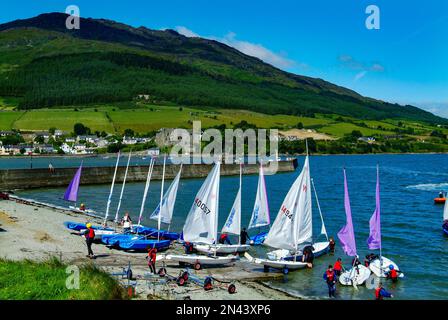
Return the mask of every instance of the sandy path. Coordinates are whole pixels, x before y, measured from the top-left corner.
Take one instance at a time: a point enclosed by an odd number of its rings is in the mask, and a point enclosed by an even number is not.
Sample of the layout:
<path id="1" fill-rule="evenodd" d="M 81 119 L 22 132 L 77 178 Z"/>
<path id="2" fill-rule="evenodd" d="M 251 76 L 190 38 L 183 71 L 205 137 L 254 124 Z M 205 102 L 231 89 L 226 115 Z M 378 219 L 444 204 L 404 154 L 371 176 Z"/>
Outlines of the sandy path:
<path id="1" fill-rule="evenodd" d="M 36 260 L 44 260 L 51 256 L 56 256 L 66 263 L 78 265 L 86 263 L 93 263 L 111 273 L 121 272 L 130 261 L 134 276 L 138 278 L 136 291 L 142 299 L 150 298 L 181 299 L 188 297 L 192 299 L 251 299 L 255 300 L 278 299 L 292 299 L 289 295 L 263 285 L 261 281 L 274 277 L 281 277 L 281 273 L 272 273 L 266 274 L 243 259 L 228 267 L 210 268 L 192 272 L 199 277 L 212 276 L 221 281 L 233 281 L 237 288 L 237 293 L 232 295 L 227 292 L 227 284 L 222 284 L 223 289 L 216 289 L 206 292 L 198 286 L 190 283 L 185 287 L 179 287 L 173 282 L 166 283 L 157 277 L 145 280 L 148 276 L 148 269 L 144 253 L 132 253 L 109 248 L 100 244 L 93 244 L 93 251 L 98 257 L 94 261 L 86 258 L 87 251 L 84 238 L 72 233 L 63 226 L 64 221 L 86 222 L 91 221 L 97 223 L 101 221 L 67 211 L 45 207 L 23 204 L 12 200 L 0 202 L 0 257 L 15 260 L 29 259 Z M 170 263 L 165 265 L 169 274 L 177 276 L 182 269 L 176 264 Z M 178 244 L 174 244 L 168 252 L 181 252 L 183 248 Z M 161 267 L 163 263 L 157 262 L 157 268 Z M 127 279 L 122 281 L 127 284 Z"/>

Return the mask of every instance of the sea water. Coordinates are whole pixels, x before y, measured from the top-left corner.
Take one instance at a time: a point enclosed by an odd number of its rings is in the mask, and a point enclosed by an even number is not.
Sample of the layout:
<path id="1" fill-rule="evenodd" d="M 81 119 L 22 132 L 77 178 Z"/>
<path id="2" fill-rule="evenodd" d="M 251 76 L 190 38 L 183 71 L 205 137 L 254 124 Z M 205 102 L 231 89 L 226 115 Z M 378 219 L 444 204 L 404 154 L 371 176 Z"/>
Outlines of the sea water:
<path id="1" fill-rule="evenodd" d="M 327 255 L 316 259 L 314 268 L 292 272 L 278 280 L 268 281 L 269 285 L 297 296 L 312 299 L 327 298 L 327 287 L 322 277 L 327 266 L 340 257 L 348 268 L 352 258 L 344 255 L 338 243 L 337 233 L 345 223 L 345 216 L 343 200 L 343 168 L 346 168 L 358 251 L 361 261 L 369 251 L 366 242 L 369 231 L 369 220 L 375 208 L 376 164 L 380 165 L 381 199 L 381 208 L 383 255 L 395 261 L 406 276 L 395 285 L 385 280 L 385 285 L 394 295 L 396 299 L 448 299 L 448 278 L 445 273 L 448 263 L 448 238 L 444 236 L 441 229 L 443 206 L 433 204 L 433 199 L 442 190 L 448 190 L 448 155 L 358 155 L 336 156 L 310 156 L 311 174 L 317 190 L 328 234 L 335 237 L 337 244 L 335 256 Z M 276 216 L 280 206 L 291 185 L 300 172 L 305 157 L 299 157 L 299 167 L 296 172 L 265 176 L 272 222 Z M 171 230 L 181 231 L 185 218 L 204 179 L 181 179 Z M 80 186 L 79 202 L 99 212 L 105 211 L 110 185 Z M 219 224 L 224 224 L 238 188 L 238 177 L 222 177 L 220 189 Z M 122 205 L 121 216 L 127 209 L 136 222 L 142 199 L 144 183 L 128 183 L 126 187 Z M 242 215 L 243 226 L 249 223 L 256 191 L 258 175 L 243 176 Z M 65 206 L 62 198 L 65 188 L 52 188 L 16 192 L 21 196 Z M 147 219 L 160 200 L 160 181 L 152 181 L 144 213 L 144 224 L 155 226 L 157 222 Z M 359 286 L 357 291 L 352 287 L 337 286 L 337 297 L 344 299 L 374 299 L 374 290 Z M 81 159 L 65 158 L 42 158 L 32 160 L 45 168 L 50 160 L 54 166 L 77 166 Z M 321 225 L 315 199 L 313 194 L 313 227 L 315 236 L 319 234 Z M 121 184 L 116 184 L 110 215 L 115 215 Z M 114 165 L 114 159 L 103 159 L 99 157 L 86 162 L 95 165 Z M 26 167 L 26 159 L 22 164 L 2 158 L 0 167 L 19 166 Z M 251 248 L 250 255 L 263 256 L 267 249 L 263 247 Z M 139 158 L 134 163 L 143 164 L 150 160 Z M 249 230 L 249 234 L 254 234 L 259 230 Z M 171 180 L 165 183 L 166 190 Z M 325 239 L 321 235 L 317 241 Z"/>

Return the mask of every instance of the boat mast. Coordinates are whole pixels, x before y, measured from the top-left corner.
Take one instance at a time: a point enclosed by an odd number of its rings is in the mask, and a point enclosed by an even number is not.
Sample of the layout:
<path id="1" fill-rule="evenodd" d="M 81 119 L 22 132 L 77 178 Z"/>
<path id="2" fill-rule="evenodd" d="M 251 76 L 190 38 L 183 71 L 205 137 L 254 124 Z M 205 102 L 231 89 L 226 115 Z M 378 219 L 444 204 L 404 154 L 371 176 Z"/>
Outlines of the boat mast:
<path id="1" fill-rule="evenodd" d="M 110 208 L 112 198 L 114 187 L 117 172 L 120 156 L 120 152 L 119 150 L 117 157 L 113 178 L 110 190 L 109 196 L 107 202 L 106 211 L 104 219 L 103 225 L 106 226 Z"/>
<path id="2" fill-rule="evenodd" d="M 239 200 L 239 205 L 240 211 L 242 208 L 241 204 L 242 202 L 241 198 L 242 194 L 242 165 L 243 165 L 241 161 L 240 162 L 240 171 L 239 188 L 240 197 Z M 239 230 L 240 228 L 240 234 L 238 236 L 238 244 L 241 245 L 241 210 L 240 213 L 240 225 Z"/>
<path id="3" fill-rule="evenodd" d="M 160 241 L 160 234 L 161 224 L 162 210 L 163 196 L 164 184 L 165 172 L 166 158 L 166 154 L 164 157 L 163 167 L 162 180 L 161 184 L 160 201 L 159 207 L 158 224 L 158 241 Z"/>
<path id="4" fill-rule="evenodd" d="M 119 212 L 121 207 L 122 199 L 125 187 L 128 171 L 129 166 L 131 157 L 132 150 L 129 154 L 126 168 L 123 182 L 122 186 L 119 200 L 116 212 L 115 218 L 114 220 L 117 225 L 118 222 Z"/>
<path id="5" fill-rule="evenodd" d="M 141 205 L 138 221 L 138 226 L 140 226 L 141 221 L 144 209 L 144 207 L 148 191 L 152 174 L 154 163 L 155 162 L 154 158 L 151 158 L 150 164 L 148 170 L 147 178 L 145 186 L 145 188 Z"/>

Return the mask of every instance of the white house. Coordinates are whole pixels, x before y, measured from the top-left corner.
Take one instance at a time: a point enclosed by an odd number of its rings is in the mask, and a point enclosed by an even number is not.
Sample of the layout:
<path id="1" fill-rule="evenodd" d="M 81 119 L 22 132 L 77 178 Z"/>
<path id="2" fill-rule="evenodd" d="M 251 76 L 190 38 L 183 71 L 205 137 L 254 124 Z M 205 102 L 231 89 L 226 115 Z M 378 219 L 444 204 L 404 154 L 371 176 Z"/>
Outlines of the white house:
<path id="1" fill-rule="evenodd" d="M 154 157 L 159 156 L 160 152 L 160 149 L 158 148 L 152 148 L 148 149 L 148 154 L 149 156 L 153 156 Z"/>

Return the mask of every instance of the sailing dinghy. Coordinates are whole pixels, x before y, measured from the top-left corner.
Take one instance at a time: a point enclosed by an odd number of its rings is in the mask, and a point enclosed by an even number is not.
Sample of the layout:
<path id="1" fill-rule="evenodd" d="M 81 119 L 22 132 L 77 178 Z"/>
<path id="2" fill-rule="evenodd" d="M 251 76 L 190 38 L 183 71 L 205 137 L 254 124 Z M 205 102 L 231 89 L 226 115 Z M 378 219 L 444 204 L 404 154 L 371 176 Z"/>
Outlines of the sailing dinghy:
<path id="1" fill-rule="evenodd" d="M 183 229 L 183 241 L 190 242 L 195 245 L 199 244 L 212 245 L 216 244 L 217 240 L 218 209 L 219 199 L 220 167 L 220 162 L 217 162 L 207 177 L 197 194 L 185 222 Z M 177 254 L 169 254 L 163 257 L 166 260 L 176 261 L 182 264 L 185 263 L 194 265 L 196 269 L 200 269 L 202 265 L 225 265 L 235 261 L 239 258 L 233 255 L 223 256 L 217 256 L 216 253 L 214 255 L 186 254 L 181 255 Z"/>
<path id="2" fill-rule="evenodd" d="M 369 237 L 367 240 L 368 248 L 371 250 L 378 250 L 379 248 L 380 253 L 379 257 L 370 262 L 369 269 L 378 277 L 387 277 L 387 273 L 392 265 L 397 272 L 400 278 L 405 276 L 400 270 L 398 266 L 391 260 L 383 256 L 382 255 L 381 227 L 381 222 L 380 215 L 381 211 L 380 202 L 380 191 L 379 172 L 379 168 L 377 165 L 377 172 L 376 195 L 376 208 L 369 222 L 370 232 Z"/>
<path id="3" fill-rule="evenodd" d="M 311 187 L 311 182 L 309 170 L 309 158 L 307 154 L 302 171 L 291 187 L 283 202 L 276 218 L 263 244 L 278 249 L 274 251 L 269 252 L 266 259 L 255 258 L 253 262 L 264 266 L 264 271 L 269 271 L 269 268 L 281 269 L 285 274 L 292 270 L 301 269 L 307 267 L 308 263 L 302 261 L 302 249 L 306 246 L 312 243 L 313 236 L 312 231 Z M 329 250 L 329 242 L 313 243 L 314 251 L 316 256 L 321 255 Z"/>
<path id="4" fill-rule="evenodd" d="M 78 213 L 83 213 L 88 215 L 92 215 L 96 212 L 92 210 L 81 210 L 77 207 L 76 203 L 78 198 L 78 194 L 80 181 L 82 172 L 82 162 L 79 167 L 65 192 L 63 199 L 66 201 L 70 201 L 76 204 L 74 206 L 69 206 L 70 209 Z M 67 229 L 79 232 L 80 234 L 87 229 L 86 223 L 80 223 L 68 221 L 65 221 L 64 224 Z M 113 233 L 113 229 L 109 228 L 106 228 L 102 226 L 94 226 L 92 227 L 95 231 L 95 233 L 99 233 L 103 232 L 109 233 Z M 99 237 L 96 237 L 97 241 Z"/>
<path id="5" fill-rule="evenodd" d="M 220 233 L 232 234 L 238 236 L 240 242 L 241 225 L 241 203 L 242 181 L 242 164 L 240 164 L 240 172 L 239 189 L 228 217 Z M 194 247 L 197 251 L 210 254 L 221 254 L 240 253 L 248 251 L 250 248 L 250 244 L 242 244 L 239 242 L 238 244 L 196 244 Z"/>
<path id="6" fill-rule="evenodd" d="M 443 216 L 443 222 L 442 229 L 444 233 L 444 234 L 448 235 L 448 202 L 445 202 Z"/>
<path id="7" fill-rule="evenodd" d="M 358 258 L 351 211 L 345 168 L 344 171 L 344 204 L 346 216 L 346 223 L 344 227 L 338 232 L 338 237 L 342 245 L 343 250 L 347 256 L 355 257 L 354 261 L 358 260 Z M 370 276 L 371 272 L 368 268 L 361 264 L 354 263 L 351 269 L 344 272 L 339 276 L 339 282 L 343 285 L 356 287 L 358 285 L 362 285 Z"/>
<path id="8" fill-rule="evenodd" d="M 257 191 L 251 218 L 248 229 L 252 229 L 266 227 L 270 225 L 270 215 L 264 175 L 263 168 L 262 164 L 260 163 L 258 184 Z M 263 231 L 254 236 L 250 237 L 250 244 L 255 245 L 262 245 L 268 233 L 267 231 Z"/>

